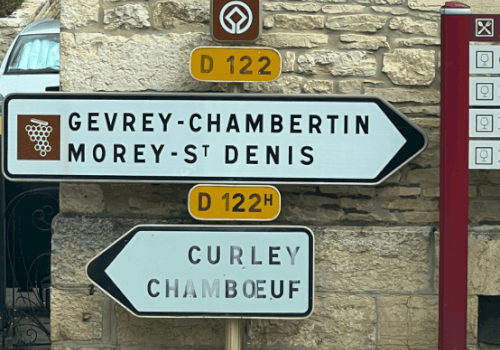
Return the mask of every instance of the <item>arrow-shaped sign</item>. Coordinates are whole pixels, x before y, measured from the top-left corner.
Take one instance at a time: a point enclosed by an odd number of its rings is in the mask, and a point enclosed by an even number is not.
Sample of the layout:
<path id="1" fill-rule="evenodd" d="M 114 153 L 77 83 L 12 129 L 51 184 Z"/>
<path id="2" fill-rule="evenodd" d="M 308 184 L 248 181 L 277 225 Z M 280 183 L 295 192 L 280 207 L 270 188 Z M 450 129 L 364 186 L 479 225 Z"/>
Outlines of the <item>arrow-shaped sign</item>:
<path id="1" fill-rule="evenodd" d="M 150 226 L 137 226 L 123 236 L 87 264 L 87 274 L 90 280 L 133 314 L 142 317 L 213 317 L 300 318 L 306 317 L 312 312 L 313 304 L 314 239 L 311 231 L 304 227 L 260 226 L 185 226 L 154 225 Z"/>
<path id="2" fill-rule="evenodd" d="M 250 183 L 311 184 L 378 184 L 426 148 L 427 142 L 426 134 L 385 101 L 376 97 L 289 95 L 229 94 L 59 94 L 24 95 L 9 95 L 5 102 L 3 171 L 7 178 L 20 181 L 80 181 L 177 182 L 199 183 L 232 181 Z M 43 128 L 32 123 L 34 119 L 44 122 Z"/>

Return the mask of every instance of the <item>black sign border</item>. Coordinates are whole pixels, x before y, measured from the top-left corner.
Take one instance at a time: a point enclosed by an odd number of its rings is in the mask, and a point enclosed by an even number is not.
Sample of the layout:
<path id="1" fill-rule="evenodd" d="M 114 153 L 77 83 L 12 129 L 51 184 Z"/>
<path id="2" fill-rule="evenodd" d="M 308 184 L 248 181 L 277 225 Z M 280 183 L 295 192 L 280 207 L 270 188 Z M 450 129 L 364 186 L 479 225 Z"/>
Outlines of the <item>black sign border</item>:
<path id="1" fill-rule="evenodd" d="M 131 313 L 138 317 L 151 318 L 165 318 L 182 317 L 205 318 L 291 318 L 298 319 L 310 317 L 314 307 L 314 236 L 312 232 L 309 228 L 302 226 L 234 226 L 226 225 L 222 226 L 214 225 L 137 225 L 109 246 L 87 264 L 85 271 L 89 280 L 105 293 L 115 300 Z M 202 312 L 141 312 L 137 310 L 104 271 L 132 239 L 137 233 L 143 231 L 167 232 L 171 231 L 202 232 L 206 231 L 217 232 L 253 232 L 303 232 L 308 236 L 309 246 L 309 279 L 308 284 L 309 292 L 308 309 L 303 313 L 218 313 L 214 312 L 210 313 Z"/>
<path id="2" fill-rule="evenodd" d="M 194 183 L 199 184 L 222 183 L 269 184 L 341 185 L 378 185 L 420 153 L 427 147 L 428 139 L 424 131 L 383 99 L 375 96 L 354 96 L 296 95 L 232 94 L 210 93 L 171 93 L 159 94 L 123 93 L 53 93 L 31 94 L 9 94 L 4 100 L 2 171 L 6 178 L 13 181 L 66 182 L 112 182 L 139 183 Z M 163 176 L 101 176 L 83 175 L 79 176 L 65 175 L 15 175 L 10 173 L 7 168 L 7 162 L 8 118 L 9 102 L 14 99 L 53 100 L 88 100 L 92 99 L 113 100 L 156 100 L 237 101 L 315 102 L 369 102 L 374 103 L 378 106 L 406 140 L 404 145 L 375 178 L 369 179 L 303 178 L 235 177 L 218 177 L 186 176 L 169 177 Z"/>

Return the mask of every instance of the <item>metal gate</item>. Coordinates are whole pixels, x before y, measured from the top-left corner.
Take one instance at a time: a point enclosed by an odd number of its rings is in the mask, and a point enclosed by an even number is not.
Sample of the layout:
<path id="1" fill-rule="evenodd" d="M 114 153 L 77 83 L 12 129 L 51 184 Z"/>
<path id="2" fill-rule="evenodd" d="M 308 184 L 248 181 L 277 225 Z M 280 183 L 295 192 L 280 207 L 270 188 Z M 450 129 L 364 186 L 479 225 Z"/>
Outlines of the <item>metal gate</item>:
<path id="1" fill-rule="evenodd" d="M 3 223 L 1 228 L 0 253 L 0 314 L 1 343 L 2 349 L 50 348 L 50 327 L 49 323 L 50 309 L 50 266 L 51 222 L 59 210 L 59 203 L 58 198 L 59 188 L 58 184 L 22 183 L 13 183 L 4 179 L 2 174 L 0 191 L 2 199 L 1 208 Z"/>

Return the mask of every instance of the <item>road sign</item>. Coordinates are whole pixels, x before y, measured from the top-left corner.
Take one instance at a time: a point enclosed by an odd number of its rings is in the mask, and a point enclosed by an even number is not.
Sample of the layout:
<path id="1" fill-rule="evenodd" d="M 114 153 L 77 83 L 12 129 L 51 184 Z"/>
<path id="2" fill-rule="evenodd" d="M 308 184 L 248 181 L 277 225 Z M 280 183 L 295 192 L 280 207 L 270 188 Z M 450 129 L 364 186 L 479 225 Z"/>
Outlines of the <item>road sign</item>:
<path id="1" fill-rule="evenodd" d="M 231 94 L 91 94 L 45 93 L 41 94 L 15 94 L 7 96 L 5 100 L 3 172 L 7 178 L 18 181 L 147 182 L 219 183 L 223 182 L 300 184 L 379 184 L 414 157 L 423 151 L 428 143 L 424 132 L 386 102 L 376 97 L 354 96 Z M 32 120 L 41 120 L 46 126 L 35 124 Z M 40 152 L 42 146 L 47 152 L 44 157 Z"/>
<path id="2" fill-rule="evenodd" d="M 257 41 L 260 37 L 262 29 L 261 10 L 261 0 L 211 0 L 210 25 L 212 38 L 218 42 L 228 42 L 239 43 L 244 42 L 248 43 Z"/>
<path id="3" fill-rule="evenodd" d="M 469 116 L 469 136 L 476 138 L 490 138 L 494 137 L 499 138 L 500 136 L 500 109 L 490 109 L 484 108 L 482 109 L 470 109 Z"/>
<path id="4" fill-rule="evenodd" d="M 500 45 L 471 45 L 469 50 L 470 58 L 470 68 L 469 72 L 472 74 L 500 74 Z"/>
<path id="5" fill-rule="evenodd" d="M 469 140 L 469 169 L 500 169 L 500 140 Z"/>
<path id="6" fill-rule="evenodd" d="M 188 206 L 189 212 L 195 219 L 204 220 L 237 220 L 266 221 L 273 220 L 279 215 L 281 207 L 281 197 L 279 192 L 274 186 L 248 186 L 240 185 L 236 186 L 226 185 L 197 185 L 190 190 L 188 197 Z"/>
<path id="7" fill-rule="evenodd" d="M 190 59 L 190 73 L 194 79 L 203 81 L 222 82 L 242 82 L 271 81 L 277 79 L 281 73 L 281 57 L 278 51 L 272 48 L 224 47 L 201 47 L 193 50 Z"/>
<path id="8" fill-rule="evenodd" d="M 86 270 L 90 280 L 134 315 L 141 317 L 207 317 L 284 318 L 305 318 L 312 312 L 314 291 L 314 240 L 312 232 L 307 227 L 259 226 L 186 226 L 155 225 L 149 226 L 137 226 L 123 236 L 88 263 Z"/>
<path id="9" fill-rule="evenodd" d="M 471 106 L 496 106 L 500 105 L 500 77 L 470 77 L 470 87 L 469 89 L 470 93 L 469 102 Z"/>
<path id="10" fill-rule="evenodd" d="M 470 41 L 500 41 L 500 14 L 479 14 L 477 15 L 470 15 Z"/>

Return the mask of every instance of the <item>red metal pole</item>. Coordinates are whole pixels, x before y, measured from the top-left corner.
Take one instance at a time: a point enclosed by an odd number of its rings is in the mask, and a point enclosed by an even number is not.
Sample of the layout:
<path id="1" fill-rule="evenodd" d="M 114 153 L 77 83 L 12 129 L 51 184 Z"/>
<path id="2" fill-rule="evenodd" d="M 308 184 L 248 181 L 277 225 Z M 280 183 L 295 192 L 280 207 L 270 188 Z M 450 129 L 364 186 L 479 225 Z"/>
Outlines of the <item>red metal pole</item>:
<path id="1" fill-rule="evenodd" d="M 439 350 L 466 350 L 467 301 L 467 275 L 469 199 L 468 194 L 469 179 L 468 160 L 469 74 L 469 24 L 471 11 L 468 5 L 457 2 L 447 2 L 441 9 L 441 116 L 440 135 L 441 139 L 440 160 L 440 248 L 439 271 Z"/>

